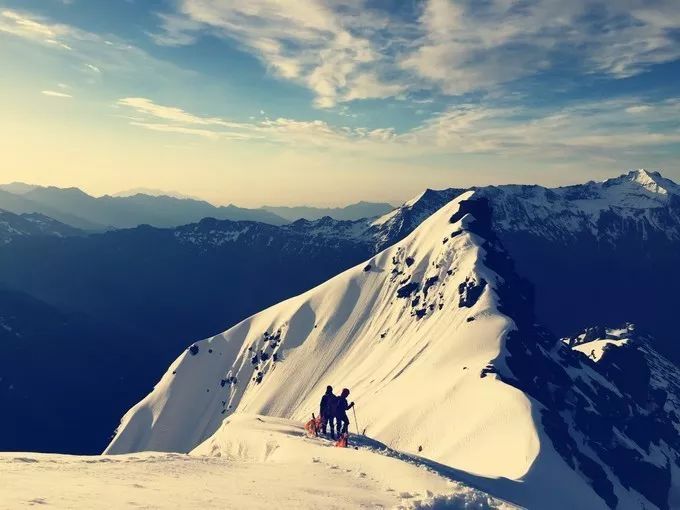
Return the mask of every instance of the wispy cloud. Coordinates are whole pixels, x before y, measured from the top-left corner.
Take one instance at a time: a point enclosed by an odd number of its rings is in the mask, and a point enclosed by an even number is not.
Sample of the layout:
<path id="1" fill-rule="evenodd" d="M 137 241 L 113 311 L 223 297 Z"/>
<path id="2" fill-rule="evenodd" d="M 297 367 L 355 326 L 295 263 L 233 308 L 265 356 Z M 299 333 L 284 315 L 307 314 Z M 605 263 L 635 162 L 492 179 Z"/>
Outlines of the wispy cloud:
<path id="1" fill-rule="evenodd" d="M 0 31 L 9 34 L 42 43 L 55 46 L 65 50 L 70 50 L 73 48 L 65 41 L 74 34 L 74 30 L 70 27 L 66 25 L 53 23 L 28 14 L 12 10 L 6 9 L 0 12 Z"/>
<path id="2" fill-rule="evenodd" d="M 589 0 L 535 0 L 528 2 L 521 0 L 429 0 L 416 4 L 414 17 L 399 17 L 367 0 L 302 0 L 284 3 L 276 0 L 177 0 L 178 12 L 162 15 L 163 31 L 154 36 L 159 44 L 189 45 L 204 33 L 237 41 L 245 49 L 255 55 L 279 77 L 302 84 L 314 92 L 316 106 L 329 107 L 356 99 L 398 97 L 407 92 L 435 88 L 448 95 L 458 95 L 481 90 L 492 90 L 499 85 L 544 71 L 568 66 L 572 75 L 602 74 L 614 78 L 628 77 L 643 72 L 650 66 L 680 58 L 680 11 L 675 0 L 593 2 Z"/>
<path id="3" fill-rule="evenodd" d="M 677 31 L 680 26 L 680 10 L 674 0 L 593 3 L 589 0 L 519 2 L 502 0 L 491 0 L 482 4 L 474 1 L 428 0 L 419 19 L 419 25 L 424 35 L 416 41 L 416 49 L 401 59 L 401 65 L 425 79 L 435 83 L 446 93 L 458 94 L 490 87 L 541 71 L 570 64 L 570 73 L 601 73 L 620 78 L 638 74 L 653 64 L 671 61 L 680 57 Z"/>
<path id="4" fill-rule="evenodd" d="M 521 155 L 544 159 L 570 157 L 601 157 L 612 151 L 632 152 L 658 146 L 680 143 L 680 130 L 668 127 L 680 113 L 680 100 L 669 100 L 653 103 L 631 98 L 584 104 L 553 110 L 528 110 L 516 107 L 490 107 L 477 104 L 456 105 L 426 120 L 418 127 L 402 132 L 389 127 L 372 129 L 332 125 L 320 120 L 306 121 L 284 118 L 237 122 L 221 118 L 197 116 L 179 108 L 159 105 L 146 98 L 122 98 L 117 104 L 133 109 L 137 115 L 130 124 L 153 130 L 200 136 L 217 140 L 242 140 L 291 145 L 301 149 L 312 148 L 358 152 L 380 158 L 387 154 L 394 157 L 440 154 L 472 154 Z"/>
<path id="5" fill-rule="evenodd" d="M 310 0 L 284 3 L 274 0 L 233 0 L 229 2 L 216 2 L 212 0 L 181 0 L 178 14 L 163 16 L 164 32 L 154 37 L 160 44 L 190 44 L 201 31 L 232 39 L 261 59 L 270 70 L 280 77 L 303 84 L 315 93 L 315 105 L 322 107 L 333 107 L 336 103 L 358 99 L 391 97 L 407 89 L 406 84 L 385 78 L 377 33 L 386 28 L 390 22 L 388 17 L 356 0 L 343 0 L 336 2 L 321 0 Z"/>
<path id="6" fill-rule="evenodd" d="M 42 89 L 41 94 L 52 97 L 63 98 L 71 98 L 74 97 L 70 94 L 62 92 L 50 90 L 43 90 Z"/>
<path id="7" fill-rule="evenodd" d="M 120 99 L 116 105 L 133 109 L 136 115 L 129 124 L 153 130 L 193 135 L 214 139 L 260 141 L 271 143 L 303 144 L 308 147 L 332 148 L 368 140 L 379 139 L 385 140 L 388 136 L 394 136 L 393 129 L 374 129 L 339 127 L 333 126 L 323 120 L 299 120 L 281 117 L 273 119 L 267 117 L 249 122 L 239 122 L 223 118 L 196 115 L 177 107 L 158 104 L 147 98 L 134 97 Z"/>

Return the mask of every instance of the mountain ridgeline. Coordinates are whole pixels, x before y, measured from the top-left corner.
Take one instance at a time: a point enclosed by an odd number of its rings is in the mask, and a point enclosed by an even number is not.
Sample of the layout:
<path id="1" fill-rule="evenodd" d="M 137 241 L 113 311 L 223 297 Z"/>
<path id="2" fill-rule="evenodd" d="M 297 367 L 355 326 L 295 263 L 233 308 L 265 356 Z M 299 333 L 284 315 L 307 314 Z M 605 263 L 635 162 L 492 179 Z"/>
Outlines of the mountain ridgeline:
<path id="1" fill-rule="evenodd" d="M 152 392 L 126 414 L 106 452 L 111 454 L 145 451 L 207 451 L 222 423 L 235 414 L 258 414 L 304 421 L 315 409 L 327 383 L 350 386 L 366 434 L 403 452 L 422 455 L 444 466 L 463 471 L 474 486 L 525 508 L 543 508 L 552 495 L 550 508 L 672 508 L 677 506 L 680 481 L 680 416 L 677 367 L 654 349 L 654 340 L 637 336 L 633 327 L 575 336 L 575 340 L 562 340 L 536 324 L 532 286 L 516 272 L 512 260 L 495 231 L 491 202 L 483 191 L 464 192 L 431 216 L 401 241 L 313 289 L 252 316 L 222 333 L 191 345 L 170 366 Z"/>
<path id="2" fill-rule="evenodd" d="M 76 228 L 91 231 L 101 231 L 119 228 L 131 228 L 146 224 L 162 227 L 171 227 L 198 221 L 205 217 L 213 217 L 223 219 L 257 221 L 277 225 L 285 224 L 287 221 L 273 213 L 262 209 L 246 209 L 231 205 L 218 207 L 201 200 L 162 195 L 154 196 L 140 193 L 129 196 L 110 196 L 94 197 L 77 188 L 44 187 L 14 183 L 0 186 L 0 209 L 19 214 L 24 213 L 40 213 Z"/>
<path id="3" fill-rule="evenodd" d="M 429 217 L 466 191 L 461 189 L 429 190 L 379 219 L 338 220 L 327 217 L 277 225 L 254 221 L 236 221 L 207 218 L 196 223 L 170 228 L 143 226 L 94 234 L 56 228 L 24 234 L 14 214 L 0 246 L 0 284 L 5 291 L 2 319 L 3 354 L 0 358 L 0 404 L 20 416 L 34 416 L 36 401 L 49 402 L 50 411 L 40 415 L 43 430 L 40 439 L 20 419 L 0 422 L 0 450 L 31 450 L 90 453 L 102 451 L 121 414 L 146 394 L 177 353 L 196 340 L 213 336 L 259 311 L 316 286 L 354 266 L 367 267 L 366 260 L 408 237 Z M 483 238 L 504 248 L 488 254 L 488 267 L 513 261 L 514 270 L 497 269 L 498 274 L 513 274 L 512 292 L 502 301 L 501 311 L 521 324 L 543 323 L 552 334 L 566 337 L 592 324 L 618 324 L 631 321 L 653 338 L 653 348 L 676 364 L 680 362 L 680 350 L 672 320 L 676 289 L 680 287 L 680 192 L 677 185 L 655 172 L 635 171 L 609 181 L 553 189 L 536 186 L 496 186 L 473 189 L 477 200 L 486 199 L 484 210 L 470 212 L 487 226 Z M 411 311 L 416 315 L 429 313 L 431 285 Z M 461 302 L 472 302 L 481 285 L 464 285 Z M 89 217 L 75 207 L 59 216 L 66 224 L 71 215 Z M 31 190 L 22 188 L 7 193 L 21 202 Z M 108 398 L 95 406 L 93 384 Z M 39 330 L 28 326 L 27 317 L 43 325 Z M 400 286 L 402 295 L 409 292 L 408 281 Z M 504 287 L 499 284 L 495 291 L 502 295 Z"/>

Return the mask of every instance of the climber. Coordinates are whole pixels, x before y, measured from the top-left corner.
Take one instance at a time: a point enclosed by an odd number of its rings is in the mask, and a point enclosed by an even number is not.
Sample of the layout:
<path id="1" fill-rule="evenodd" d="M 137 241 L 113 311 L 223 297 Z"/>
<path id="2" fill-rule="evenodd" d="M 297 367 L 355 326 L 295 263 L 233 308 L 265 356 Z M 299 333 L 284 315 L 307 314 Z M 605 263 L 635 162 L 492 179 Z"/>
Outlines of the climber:
<path id="1" fill-rule="evenodd" d="M 330 385 L 326 387 L 326 392 L 322 397 L 320 404 L 321 431 L 324 435 L 329 435 L 335 439 L 334 422 L 336 402 L 338 398 L 333 393 L 333 389 Z"/>
<path id="2" fill-rule="evenodd" d="M 344 388 L 340 396 L 336 400 L 335 418 L 340 435 L 348 433 L 349 423 L 350 423 L 346 411 L 354 407 L 354 402 L 348 404 L 347 399 L 350 393 L 350 389 Z"/>

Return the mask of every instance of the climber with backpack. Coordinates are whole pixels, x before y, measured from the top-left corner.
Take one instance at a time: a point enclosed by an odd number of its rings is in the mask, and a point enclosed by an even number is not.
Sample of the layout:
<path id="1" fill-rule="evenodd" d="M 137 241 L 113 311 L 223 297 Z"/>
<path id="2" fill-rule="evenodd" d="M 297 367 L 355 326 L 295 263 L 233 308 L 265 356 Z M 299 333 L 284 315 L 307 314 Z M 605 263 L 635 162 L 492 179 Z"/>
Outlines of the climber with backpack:
<path id="1" fill-rule="evenodd" d="M 334 424 L 335 410 L 337 397 L 333 394 L 333 388 L 329 385 L 326 389 L 326 393 L 322 396 L 320 404 L 320 410 L 321 424 L 320 429 L 323 434 L 335 438 Z"/>

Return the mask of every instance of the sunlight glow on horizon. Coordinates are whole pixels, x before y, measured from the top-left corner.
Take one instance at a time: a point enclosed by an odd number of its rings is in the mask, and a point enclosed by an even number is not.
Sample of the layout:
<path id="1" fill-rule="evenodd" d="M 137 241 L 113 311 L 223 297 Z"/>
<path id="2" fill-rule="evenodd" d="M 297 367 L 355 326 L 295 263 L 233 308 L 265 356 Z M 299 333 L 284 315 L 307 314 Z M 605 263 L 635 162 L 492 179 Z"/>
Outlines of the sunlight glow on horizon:
<path id="1" fill-rule="evenodd" d="M 624 10 L 614 1 L 604 17 L 583 18 L 579 1 L 565 9 L 555 27 L 557 46 L 569 38 L 589 46 L 550 52 L 534 31 L 524 33 L 525 54 L 504 54 L 519 36 L 508 29 L 482 47 L 473 37 L 459 43 L 457 37 L 495 33 L 496 26 L 470 4 L 429 0 L 419 10 L 363 8 L 360 0 L 345 13 L 317 0 L 307 0 L 308 7 L 279 13 L 269 0 L 255 0 L 264 16 L 255 24 L 244 18 L 245 0 L 217 3 L 211 15 L 200 9 L 204 0 L 180 0 L 181 8 L 128 4 L 116 7 L 102 3 L 100 12 L 79 9 L 77 3 L 5 0 L 0 8 L 0 53 L 5 75 L 0 87 L 0 181 L 79 188 L 96 196 L 141 187 L 180 192 L 218 204 L 339 206 L 363 200 L 399 204 L 425 189 L 508 183 L 560 185 L 616 176 L 630 168 L 661 168 L 667 177 L 680 181 L 680 98 L 671 85 L 680 75 L 680 46 L 675 39 L 673 18 L 680 10 L 673 2 L 662 0 L 655 8 L 668 17 L 654 17 L 644 9 Z M 614 37 L 653 41 L 655 47 L 639 53 L 635 46 L 592 39 L 589 30 L 625 14 L 639 23 Z M 534 10 L 517 15 L 513 22 L 527 25 L 550 15 L 550 5 L 539 2 Z M 477 64 L 457 60 L 456 55 L 484 53 Z M 515 63 L 503 73 L 489 65 L 499 59 Z M 372 26 L 390 21 L 387 32 L 377 32 Z M 470 26 L 456 24 L 462 8 Z M 534 67 L 527 56 L 543 59 L 543 67 Z M 139 20 L 139 28 L 126 23 L 132 15 Z M 336 55 L 338 62 L 319 56 L 319 52 Z M 584 68 L 574 66 L 571 57 L 582 59 Z M 322 38 L 312 26 L 323 27 L 327 34 Z M 280 32 L 281 15 L 290 30 Z M 350 29 L 344 16 L 351 16 L 356 26 Z M 403 37 L 412 37 L 411 46 L 403 45 Z"/>

